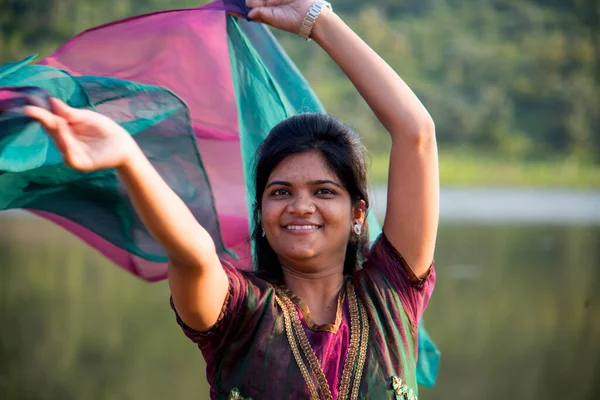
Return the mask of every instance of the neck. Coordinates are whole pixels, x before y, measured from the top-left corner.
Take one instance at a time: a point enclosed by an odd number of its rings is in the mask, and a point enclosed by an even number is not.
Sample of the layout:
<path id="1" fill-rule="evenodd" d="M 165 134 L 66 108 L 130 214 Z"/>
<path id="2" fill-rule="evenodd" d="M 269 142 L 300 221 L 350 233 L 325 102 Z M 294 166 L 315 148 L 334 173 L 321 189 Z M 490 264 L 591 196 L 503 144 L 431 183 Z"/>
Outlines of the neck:
<path id="1" fill-rule="evenodd" d="M 342 265 L 323 270 L 316 272 L 304 272 L 282 265 L 284 281 L 287 286 L 293 293 L 304 301 L 310 310 L 316 324 L 334 323 L 335 319 L 335 314 L 337 310 L 337 301 L 340 290 L 344 282 L 343 273 L 343 263 Z"/>

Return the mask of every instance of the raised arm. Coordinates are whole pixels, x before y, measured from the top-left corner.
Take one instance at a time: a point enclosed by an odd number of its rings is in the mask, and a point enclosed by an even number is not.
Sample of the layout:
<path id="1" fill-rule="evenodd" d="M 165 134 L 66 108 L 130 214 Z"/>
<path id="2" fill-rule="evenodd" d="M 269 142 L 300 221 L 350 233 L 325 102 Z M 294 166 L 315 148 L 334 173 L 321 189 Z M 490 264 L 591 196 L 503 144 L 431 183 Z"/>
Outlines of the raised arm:
<path id="1" fill-rule="evenodd" d="M 331 10 L 324 9 L 314 25 L 312 37 L 331 57 L 345 73 L 391 135 L 392 141 L 389 172 L 387 209 L 383 229 L 389 240 L 405 259 L 418 277 L 425 274 L 433 258 L 439 215 L 439 180 L 437 150 L 434 124 L 428 112 L 413 92 L 391 67 L 364 42 Z M 301 22 L 314 1 L 310 0 L 267 0 L 268 7 L 264 7 L 265 0 L 247 0 L 247 6 L 256 8 L 250 13 L 250 17 L 296 34 Z"/>
<path id="2" fill-rule="evenodd" d="M 408 86 L 389 65 L 364 42 L 334 13 L 326 12 L 315 26 L 314 38 L 347 75 L 378 118 L 390 134 L 392 139 L 388 182 L 387 205 L 383 229 L 387 237 L 409 264 L 417 276 L 424 275 L 432 262 L 439 218 L 439 180 L 437 150 L 434 123 L 426 109 Z"/>
<path id="3" fill-rule="evenodd" d="M 125 184 L 138 214 L 152 235 L 163 245 L 169 256 L 168 280 L 174 304 L 179 315 L 186 324 L 195 330 L 204 331 L 213 326 L 217 321 L 228 290 L 228 280 L 218 258 L 213 240 L 206 230 L 198 223 L 186 205 L 162 179 L 136 144 L 126 163 L 116 169 Z"/>
<path id="4" fill-rule="evenodd" d="M 185 204 L 163 180 L 128 133 L 111 119 L 90 111 L 74 109 L 56 99 L 52 99 L 53 112 L 35 107 L 25 107 L 27 115 L 39 121 L 50 134 L 63 154 L 65 162 L 70 167 L 83 171 L 91 171 L 108 168 L 115 168 L 125 185 L 137 212 L 150 233 L 162 244 L 169 256 L 169 283 L 176 308 L 184 323 L 197 330 L 204 331 L 216 323 L 228 290 L 228 280 L 217 256 L 214 243 L 207 231 L 198 223 Z"/>

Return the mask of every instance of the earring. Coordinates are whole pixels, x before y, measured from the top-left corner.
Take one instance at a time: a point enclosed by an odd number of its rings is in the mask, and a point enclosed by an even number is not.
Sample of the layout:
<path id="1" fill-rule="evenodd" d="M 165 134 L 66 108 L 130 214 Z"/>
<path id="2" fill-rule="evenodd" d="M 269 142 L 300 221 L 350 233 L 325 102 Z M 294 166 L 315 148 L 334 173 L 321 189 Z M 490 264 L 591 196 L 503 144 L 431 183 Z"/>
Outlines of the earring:
<path id="1" fill-rule="evenodd" d="M 356 235 L 360 236 L 362 229 L 361 225 L 357 222 L 355 222 L 353 226 L 353 229 L 356 234 Z"/>
<path id="2" fill-rule="evenodd" d="M 265 231 L 266 230 L 262 229 L 262 237 L 265 237 L 266 235 Z"/>

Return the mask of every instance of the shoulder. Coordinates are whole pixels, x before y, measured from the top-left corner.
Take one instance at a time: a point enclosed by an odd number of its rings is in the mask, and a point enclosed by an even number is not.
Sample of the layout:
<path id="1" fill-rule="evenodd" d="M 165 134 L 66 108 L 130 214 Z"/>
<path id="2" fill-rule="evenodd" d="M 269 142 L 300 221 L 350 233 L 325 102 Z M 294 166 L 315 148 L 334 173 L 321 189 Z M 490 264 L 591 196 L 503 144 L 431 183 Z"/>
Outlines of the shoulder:
<path id="1" fill-rule="evenodd" d="M 402 286 L 408 285 L 416 289 L 422 289 L 426 283 L 435 280 L 435 274 L 433 264 L 433 260 L 427 273 L 422 277 L 416 276 L 412 269 L 401 254 L 390 242 L 383 232 L 374 241 L 365 245 L 362 251 L 362 259 L 363 257 L 362 269 L 366 274 L 380 273 L 384 275 L 389 279 L 402 282 Z"/>
<path id="2" fill-rule="evenodd" d="M 404 259 L 382 233 L 372 244 L 365 246 L 363 253 L 364 261 L 362 265 L 362 269 L 355 274 L 355 280 L 357 287 L 367 301 L 373 304 L 373 308 L 379 313 L 388 314 L 394 319 L 397 312 L 406 313 L 412 325 L 416 327 L 427 305 L 435 283 L 435 270 L 432 264 L 427 274 L 420 278 L 416 276 Z"/>
<path id="3" fill-rule="evenodd" d="M 275 291 L 276 284 L 269 281 L 263 278 L 255 272 L 248 271 L 244 271 L 236 270 L 237 274 L 249 284 L 248 290 L 269 291 Z"/>
<path id="4" fill-rule="evenodd" d="M 193 330 L 183 322 L 179 316 L 171 299 L 171 306 L 175 312 L 177 321 L 187 336 L 204 350 L 218 351 L 226 346 L 227 340 L 252 331 L 251 325 L 256 323 L 257 317 L 264 313 L 265 308 L 272 307 L 271 294 L 274 290 L 274 285 L 261 278 L 254 273 L 239 270 L 226 260 L 220 261 L 229 281 L 229 289 L 217 322 L 214 326 L 203 332 Z"/>

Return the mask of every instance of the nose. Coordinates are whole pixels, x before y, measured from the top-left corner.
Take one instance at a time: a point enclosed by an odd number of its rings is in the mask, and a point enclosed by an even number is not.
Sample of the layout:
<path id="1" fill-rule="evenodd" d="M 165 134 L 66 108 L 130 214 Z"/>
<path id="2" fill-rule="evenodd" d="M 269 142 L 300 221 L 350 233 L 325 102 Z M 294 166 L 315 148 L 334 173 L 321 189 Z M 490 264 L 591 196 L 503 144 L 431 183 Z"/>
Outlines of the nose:
<path id="1" fill-rule="evenodd" d="M 292 200 L 288 205 L 288 212 L 293 215 L 306 215 L 311 214 L 315 212 L 316 208 L 314 204 L 310 198 L 310 196 L 303 195 L 299 195 Z"/>

